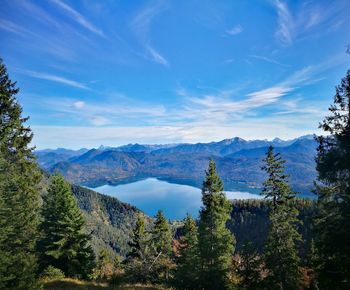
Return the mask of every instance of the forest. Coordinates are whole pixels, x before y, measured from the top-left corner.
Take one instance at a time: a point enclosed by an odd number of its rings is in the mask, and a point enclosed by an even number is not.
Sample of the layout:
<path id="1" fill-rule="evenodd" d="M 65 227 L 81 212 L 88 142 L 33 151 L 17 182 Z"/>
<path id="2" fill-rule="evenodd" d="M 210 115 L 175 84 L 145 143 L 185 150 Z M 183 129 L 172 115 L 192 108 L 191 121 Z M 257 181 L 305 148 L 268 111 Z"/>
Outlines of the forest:
<path id="1" fill-rule="evenodd" d="M 316 161 L 317 178 L 314 182 L 313 191 L 317 198 L 313 200 L 302 199 L 292 190 L 286 170 L 288 166 L 283 156 L 271 145 L 266 152 L 261 169 L 266 175 L 261 193 L 265 200 L 228 200 L 224 193 L 224 184 L 217 171 L 215 160 L 210 160 L 207 169 L 203 174 L 202 195 L 202 205 L 197 220 L 189 215 L 182 221 L 169 221 L 161 210 L 153 217 L 149 217 L 136 208 L 112 198 L 70 183 L 59 173 L 48 173 L 39 168 L 32 145 L 33 131 L 26 124 L 28 117 L 22 115 L 22 108 L 18 101 L 19 89 L 16 82 L 11 80 L 5 65 L 1 59 L 0 64 L 0 290 L 74 289 L 261 289 L 283 290 L 306 289 L 350 289 L 350 69 L 336 88 L 328 114 L 319 126 L 325 134 L 314 137 L 318 143 Z"/>

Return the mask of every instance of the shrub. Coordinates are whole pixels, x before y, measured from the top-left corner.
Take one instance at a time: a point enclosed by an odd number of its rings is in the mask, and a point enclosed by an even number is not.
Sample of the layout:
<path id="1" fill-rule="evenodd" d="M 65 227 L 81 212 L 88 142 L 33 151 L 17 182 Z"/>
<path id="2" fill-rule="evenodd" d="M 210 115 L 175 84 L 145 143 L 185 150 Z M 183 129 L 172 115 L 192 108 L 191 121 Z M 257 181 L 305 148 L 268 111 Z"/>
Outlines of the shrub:
<path id="1" fill-rule="evenodd" d="M 46 281 L 55 280 L 59 280 L 65 278 L 65 276 L 63 272 L 61 270 L 50 265 L 50 266 L 47 267 L 41 275 L 41 279 Z"/>

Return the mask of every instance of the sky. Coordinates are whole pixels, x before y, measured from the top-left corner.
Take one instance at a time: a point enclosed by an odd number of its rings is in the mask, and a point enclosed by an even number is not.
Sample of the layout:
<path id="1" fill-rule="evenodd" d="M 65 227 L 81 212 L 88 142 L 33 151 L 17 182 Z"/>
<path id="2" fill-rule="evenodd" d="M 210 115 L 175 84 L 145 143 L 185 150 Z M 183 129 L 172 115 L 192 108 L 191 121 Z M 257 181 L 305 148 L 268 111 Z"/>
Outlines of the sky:
<path id="1" fill-rule="evenodd" d="M 33 143 L 38 149 L 63 147 L 75 149 L 84 147 L 115 146 L 131 143 L 148 143 L 209 142 L 237 136 L 246 139 L 271 139 L 275 137 L 289 139 L 307 134 L 320 133 L 318 125 L 325 115 L 334 95 L 335 88 L 350 67 L 350 55 L 345 53 L 350 40 L 350 0 L 289 1 L 279 0 L 240 1 L 224 0 L 219 1 L 197 0 L 132 1 L 44 0 L 2 0 L 0 12 L 0 55 L 7 67 L 10 77 L 20 88 L 18 99 L 23 108 L 23 116 L 31 116 L 28 122 L 34 133 Z"/>

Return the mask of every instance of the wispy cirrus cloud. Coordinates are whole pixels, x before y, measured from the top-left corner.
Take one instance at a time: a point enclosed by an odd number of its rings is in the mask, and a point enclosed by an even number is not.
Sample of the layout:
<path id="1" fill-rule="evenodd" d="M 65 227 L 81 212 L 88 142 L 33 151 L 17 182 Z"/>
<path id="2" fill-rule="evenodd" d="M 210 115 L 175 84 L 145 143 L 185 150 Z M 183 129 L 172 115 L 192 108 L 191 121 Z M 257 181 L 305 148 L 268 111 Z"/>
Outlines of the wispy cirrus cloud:
<path id="1" fill-rule="evenodd" d="M 295 72 L 288 77 L 272 86 L 244 94 L 243 98 L 236 92 L 228 90 L 221 91 L 217 94 L 193 95 L 182 88 L 177 92 L 187 99 L 188 104 L 184 108 L 181 115 L 176 119 L 186 118 L 186 121 L 192 120 L 193 122 L 203 124 L 205 121 L 208 125 L 212 123 L 224 125 L 230 123 L 234 123 L 238 120 L 256 115 L 262 107 L 270 106 L 272 111 L 281 115 L 286 114 L 292 110 L 296 113 L 314 114 L 320 114 L 320 110 L 305 106 L 301 110 L 295 102 L 293 107 L 285 100 L 281 102 L 285 96 L 292 97 L 301 86 L 305 86 L 314 83 L 313 79 L 317 72 L 324 69 L 324 64 L 317 67 L 308 66 Z"/>
<path id="2" fill-rule="evenodd" d="M 23 36 L 31 35 L 37 37 L 38 35 L 27 29 L 11 21 L 3 19 L 0 19 L 0 29 Z"/>
<path id="3" fill-rule="evenodd" d="M 227 30 L 226 29 L 226 34 L 230 35 L 232 36 L 237 35 L 243 32 L 243 27 L 239 24 L 237 25 L 236 25 L 233 27 Z"/>
<path id="4" fill-rule="evenodd" d="M 90 120 L 91 124 L 97 126 L 102 126 L 110 124 L 111 122 L 110 120 L 102 116 L 93 116 Z"/>
<path id="5" fill-rule="evenodd" d="M 78 126 L 40 126 L 36 125 L 32 126 L 34 133 L 33 143 L 38 149 L 51 148 L 57 148 L 58 144 L 66 148 L 79 149 L 83 147 L 92 148 L 96 148 L 101 145 L 116 146 L 128 143 L 158 144 L 171 143 L 188 142 L 192 143 L 218 141 L 231 137 L 237 136 L 247 140 L 260 139 L 272 139 L 276 137 L 284 139 L 290 139 L 317 132 L 317 123 L 313 116 L 306 115 L 296 119 L 295 116 L 273 116 L 262 118 L 258 120 L 250 118 L 243 120 L 236 120 L 234 124 L 198 124 L 153 126 L 117 126 L 113 125 L 96 127 Z"/>
<path id="6" fill-rule="evenodd" d="M 145 57 L 150 60 L 164 66 L 169 66 L 169 62 L 152 44 L 150 38 L 150 32 L 151 26 L 153 19 L 166 9 L 164 3 L 158 2 L 158 3 L 148 6 L 138 11 L 138 12 L 132 20 L 131 23 L 131 27 L 139 39 L 141 43 L 146 51 Z"/>
<path id="7" fill-rule="evenodd" d="M 282 44 L 288 45 L 292 43 L 294 31 L 294 22 L 291 13 L 288 8 L 287 4 L 279 0 L 276 0 L 274 3 L 277 12 L 278 18 L 278 27 L 276 33 L 276 37 L 280 40 Z"/>
<path id="8" fill-rule="evenodd" d="M 155 119 L 164 117 L 167 115 L 167 111 L 165 107 L 161 105 L 152 106 L 136 104 L 128 102 L 127 104 L 121 103 L 116 104 L 115 100 L 104 100 L 104 103 L 78 99 L 74 99 L 63 97 L 57 97 L 47 96 L 44 101 L 40 101 L 37 106 L 49 111 L 55 115 L 61 115 L 70 120 L 78 121 L 79 124 L 84 124 L 88 123 L 95 126 L 102 126 L 112 124 L 119 124 L 133 121 L 138 123 L 141 119 L 144 124 L 148 122 L 154 122 Z M 34 95 L 30 95 L 32 102 L 38 102 L 39 98 Z"/>
<path id="9" fill-rule="evenodd" d="M 329 3 L 320 1 L 309 1 L 294 5 L 293 12 L 288 6 L 286 1 L 282 0 L 275 0 L 273 4 L 276 10 L 277 16 L 277 28 L 275 34 L 276 38 L 283 45 L 287 46 L 292 44 L 297 39 L 307 38 L 310 34 L 312 32 L 311 36 L 315 37 L 320 34 L 325 33 L 330 31 L 329 27 L 334 28 L 343 22 L 344 17 L 348 17 L 344 13 L 348 8 L 346 1 L 333 1 Z M 320 32 L 316 32 L 320 27 L 324 28 Z M 334 20 L 336 20 L 336 24 L 334 24 Z"/>
<path id="10" fill-rule="evenodd" d="M 48 25 L 51 25 L 55 27 L 60 28 L 61 24 L 41 7 L 37 5 L 30 1 L 21 1 L 17 3 L 19 3 L 21 8 L 22 9 L 26 10 L 30 15 L 38 21 L 39 21 Z"/>
<path id="11" fill-rule="evenodd" d="M 77 109 L 81 109 L 85 107 L 85 105 L 86 105 L 84 101 L 76 101 L 74 102 L 73 103 L 73 107 Z"/>
<path id="12" fill-rule="evenodd" d="M 280 62 L 276 60 L 265 56 L 257 55 L 249 55 L 249 57 L 254 58 L 256 59 L 265 61 L 271 63 L 284 67 L 288 67 L 291 66 Z"/>
<path id="13" fill-rule="evenodd" d="M 154 61 L 160 64 L 165 66 L 169 66 L 169 64 L 167 60 L 158 52 L 152 47 L 148 45 L 147 44 L 146 48 L 150 55 L 153 61 Z"/>
<path id="14" fill-rule="evenodd" d="M 34 78 L 46 80 L 55 82 L 59 83 L 76 88 L 87 90 L 92 90 L 84 84 L 80 82 L 78 82 L 74 80 L 68 79 L 64 77 L 59 76 L 45 73 L 27 70 L 20 70 L 20 72 L 26 75 Z"/>
<path id="15" fill-rule="evenodd" d="M 68 13 L 69 17 L 86 29 L 93 33 L 102 37 L 106 38 L 106 36 L 103 31 L 98 28 L 89 21 L 80 13 L 67 4 L 60 0 L 51 0 L 52 2 Z"/>

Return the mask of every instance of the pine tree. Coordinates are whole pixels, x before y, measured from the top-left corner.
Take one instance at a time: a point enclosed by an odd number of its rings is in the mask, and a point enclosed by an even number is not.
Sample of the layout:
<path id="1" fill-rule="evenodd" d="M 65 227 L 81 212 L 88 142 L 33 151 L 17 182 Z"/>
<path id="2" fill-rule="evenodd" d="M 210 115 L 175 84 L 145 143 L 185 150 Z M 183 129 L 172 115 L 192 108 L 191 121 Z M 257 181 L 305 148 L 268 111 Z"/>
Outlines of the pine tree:
<path id="1" fill-rule="evenodd" d="M 226 227 L 226 223 L 230 217 L 232 207 L 230 203 L 226 198 L 223 192 L 223 184 L 219 176 L 217 175 L 215 162 L 211 160 L 208 168 L 202 190 L 202 199 L 203 205 L 200 211 L 200 216 L 198 232 L 198 240 L 201 269 L 201 274 L 200 283 L 202 288 L 207 289 L 229 289 L 229 284 L 230 272 L 232 268 L 232 259 L 235 242 L 234 237 Z"/>
<path id="2" fill-rule="evenodd" d="M 95 257 L 92 249 L 89 244 L 90 238 L 84 231 L 84 220 L 82 214 L 72 193 L 70 185 L 66 182 L 62 176 L 56 174 L 51 177 L 51 180 L 47 195 L 44 198 L 44 202 L 42 210 L 43 221 L 40 226 L 43 237 L 39 243 L 39 247 L 41 254 L 41 264 L 42 268 L 46 267 L 50 265 L 62 270 L 66 276 L 87 278 L 94 266 Z"/>
<path id="3" fill-rule="evenodd" d="M 268 149 L 265 159 L 262 161 L 266 164 L 261 168 L 267 173 L 268 177 L 267 180 L 263 182 L 263 187 L 262 194 L 267 198 L 271 198 L 273 207 L 276 208 L 278 204 L 285 203 L 289 199 L 293 198 L 293 194 L 290 189 L 287 181 L 288 175 L 285 174 L 284 169 L 285 160 L 283 160 L 279 153 L 275 154 L 272 145 Z"/>
<path id="4" fill-rule="evenodd" d="M 148 240 L 147 238 L 147 234 L 145 228 L 145 221 L 144 217 L 140 212 L 137 216 L 137 219 L 135 227 L 133 228 L 132 239 L 128 244 L 131 250 L 130 251 L 127 255 L 127 258 L 137 258 L 143 260 L 145 257 L 146 249 Z"/>
<path id="5" fill-rule="evenodd" d="M 152 254 L 150 247 L 150 238 L 145 228 L 145 219 L 143 214 L 139 213 L 137 217 L 136 223 L 133 229 L 131 240 L 128 244 L 130 247 L 130 251 L 127 255 L 125 263 L 126 276 L 129 281 L 133 282 L 144 283 L 150 280 L 150 265 L 155 257 Z"/>
<path id="6" fill-rule="evenodd" d="M 315 241 L 320 260 L 319 271 L 318 275 L 321 289 L 350 289 L 350 178 L 350 69 L 342 80 L 340 85 L 336 87 L 336 93 L 334 97 L 334 103 L 329 107 L 330 115 L 325 117 L 319 127 L 330 135 L 317 137 L 319 144 L 316 161 L 319 181 L 316 185 L 316 191 L 318 195 L 318 206 L 319 212 L 315 220 L 317 233 Z"/>
<path id="7" fill-rule="evenodd" d="M 298 219 L 297 218 L 298 212 L 290 201 L 295 195 L 290 188 L 287 180 L 288 176 L 284 174 L 284 162 L 279 153 L 275 154 L 272 146 L 270 146 L 264 160 L 266 164 L 262 167 L 269 176 L 264 183 L 263 195 L 271 200 L 271 209 L 269 215 L 270 223 L 270 227 L 267 240 L 265 246 L 264 260 L 269 273 L 266 281 L 268 286 L 273 289 L 298 289 L 300 281 L 300 277 L 299 266 L 300 260 L 297 252 L 296 243 L 302 239 L 297 230 Z"/>
<path id="8" fill-rule="evenodd" d="M 150 268 L 152 272 L 153 282 L 165 281 L 163 282 L 169 281 L 169 275 L 170 271 L 174 266 L 172 259 L 172 237 L 173 237 L 171 228 L 162 211 L 160 210 L 156 213 L 153 231 L 152 229 L 151 246 L 155 257 L 152 262 Z"/>
<path id="9" fill-rule="evenodd" d="M 16 99 L 19 90 L 9 77 L 6 68 L 0 58 L 0 289 L 14 289 L 18 290 L 23 289 L 38 289 L 36 278 L 37 263 L 34 248 L 38 236 L 37 232 L 39 203 L 40 196 L 38 184 L 40 183 L 41 177 L 40 171 L 37 167 L 30 143 L 32 139 L 33 135 L 29 127 L 27 127 L 23 124 L 29 119 L 21 116 L 22 110 Z"/>
<path id="10" fill-rule="evenodd" d="M 188 289 L 190 290 L 199 289 L 199 260 L 198 245 L 197 228 L 196 224 L 191 215 L 187 215 L 184 221 L 183 233 L 180 239 L 179 244 L 179 257 L 175 274 L 175 284 L 178 289 Z"/>

